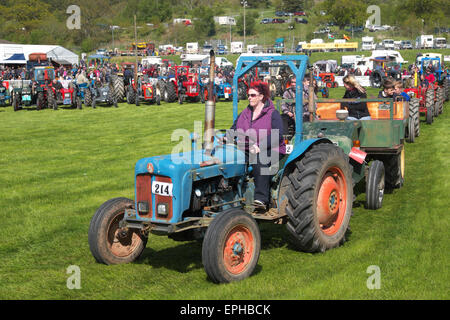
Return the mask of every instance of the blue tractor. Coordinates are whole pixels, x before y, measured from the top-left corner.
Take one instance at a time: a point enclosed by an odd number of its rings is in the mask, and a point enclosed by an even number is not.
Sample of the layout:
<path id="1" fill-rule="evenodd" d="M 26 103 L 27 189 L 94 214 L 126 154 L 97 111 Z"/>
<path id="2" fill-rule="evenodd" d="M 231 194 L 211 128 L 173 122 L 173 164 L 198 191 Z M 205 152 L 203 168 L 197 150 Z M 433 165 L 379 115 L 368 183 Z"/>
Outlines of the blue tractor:
<path id="1" fill-rule="evenodd" d="M 205 109 L 205 132 L 203 145 L 199 133 L 191 133 L 189 143 L 191 149 L 183 152 L 140 159 L 135 166 L 135 200 L 120 197 L 108 200 L 99 207 L 91 221 L 88 238 L 91 251 L 97 261 L 108 265 L 133 262 L 142 254 L 147 243 L 149 233 L 168 236 L 175 240 L 203 239 L 202 260 L 206 273 L 214 283 L 223 283 L 242 280 L 252 274 L 258 262 L 261 246 L 261 236 L 257 222 L 285 223 L 299 249 L 309 252 L 321 252 L 338 246 L 344 242 L 351 214 L 353 199 L 353 179 L 364 177 L 364 164 L 356 163 L 357 170 L 353 170 L 351 150 L 351 137 L 339 139 L 345 148 L 336 145 L 322 132 L 308 138 L 303 129 L 302 81 L 308 64 L 308 56 L 268 56 L 240 58 L 233 80 L 233 116 L 235 121 L 238 116 L 238 80 L 249 70 L 264 61 L 286 62 L 298 80 L 296 86 L 296 135 L 287 138 L 290 152 L 280 162 L 279 169 L 272 180 L 270 208 L 263 212 L 256 210 L 253 204 L 255 190 L 251 165 L 247 164 L 245 154 L 231 137 L 226 144 L 218 143 L 225 133 L 214 128 L 215 116 L 215 105 L 211 79 L 208 99 Z M 350 129 L 356 127 L 350 122 L 337 125 Z M 211 68 L 214 68 L 215 54 L 211 52 Z"/>
<path id="2" fill-rule="evenodd" d="M 5 106 L 11 104 L 11 96 L 8 89 L 9 85 L 9 83 L 8 82 L 4 82 L 0 80 L 0 106 Z"/>

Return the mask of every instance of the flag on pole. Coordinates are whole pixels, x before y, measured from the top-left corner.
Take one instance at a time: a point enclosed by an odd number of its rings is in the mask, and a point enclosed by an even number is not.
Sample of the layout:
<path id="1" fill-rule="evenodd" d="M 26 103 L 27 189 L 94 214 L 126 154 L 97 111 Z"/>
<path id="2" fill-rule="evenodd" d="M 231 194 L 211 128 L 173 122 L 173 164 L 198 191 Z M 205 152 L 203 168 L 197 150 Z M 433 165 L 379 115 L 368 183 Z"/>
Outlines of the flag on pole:
<path id="1" fill-rule="evenodd" d="M 349 41 L 350 40 L 350 36 L 349 38 L 348 36 L 344 34 L 343 37 L 345 40 Z"/>
<path id="2" fill-rule="evenodd" d="M 334 35 L 333 35 L 329 33 L 328 34 L 328 39 L 334 39 L 335 38 Z"/>

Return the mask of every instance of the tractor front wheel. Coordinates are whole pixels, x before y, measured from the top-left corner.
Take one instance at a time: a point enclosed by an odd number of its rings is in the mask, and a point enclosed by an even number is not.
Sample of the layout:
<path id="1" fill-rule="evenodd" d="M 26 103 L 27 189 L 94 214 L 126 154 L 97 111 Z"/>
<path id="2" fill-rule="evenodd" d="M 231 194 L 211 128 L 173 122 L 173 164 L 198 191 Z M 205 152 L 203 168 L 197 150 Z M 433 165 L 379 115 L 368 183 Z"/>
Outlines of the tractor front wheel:
<path id="1" fill-rule="evenodd" d="M 302 251 L 311 252 L 321 252 L 338 246 L 344 242 L 352 211 L 353 195 L 352 169 L 347 155 L 338 147 L 331 144 L 320 144 L 312 147 L 304 156 L 295 163 L 283 178 L 280 193 L 280 197 L 288 200 L 284 207 L 288 218 L 287 228 L 293 237 L 294 244 Z"/>
<path id="2" fill-rule="evenodd" d="M 99 263 L 109 264 L 119 264 L 132 262 L 139 258 L 145 248 L 148 239 L 141 234 L 137 229 L 120 228 L 120 221 L 124 218 L 125 209 L 134 207 L 134 202 L 126 198 L 114 198 L 102 204 L 93 217 L 91 221 L 88 235 L 88 239 L 91 252 L 94 257 Z"/>
<path id="3" fill-rule="evenodd" d="M 218 283 L 226 283 L 234 281 L 238 281 L 248 277 L 252 274 L 257 264 L 260 254 L 261 238 L 258 226 L 255 220 L 251 216 L 241 209 L 231 209 L 221 213 L 213 219 L 207 230 L 203 241 L 202 254 L 202 260 L 206 273 L 213 282 Z"/>

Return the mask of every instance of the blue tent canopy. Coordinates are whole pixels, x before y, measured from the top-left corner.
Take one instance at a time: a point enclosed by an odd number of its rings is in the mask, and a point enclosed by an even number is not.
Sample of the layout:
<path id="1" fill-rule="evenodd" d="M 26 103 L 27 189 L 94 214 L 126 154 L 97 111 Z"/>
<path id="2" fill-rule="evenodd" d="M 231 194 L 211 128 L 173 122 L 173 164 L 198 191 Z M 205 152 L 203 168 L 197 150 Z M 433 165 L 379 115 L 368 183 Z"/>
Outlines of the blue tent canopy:
<path id="1" fill-rule="evenodd" d="M 4 60 L 9 61 L 16 60 L 18 61 L 23 60 L 25 63 L 26 61 L 24 54 L 23 53 L 17 54 L 19 53 L 15 54 L 14 54 L 10 57 Z"/>

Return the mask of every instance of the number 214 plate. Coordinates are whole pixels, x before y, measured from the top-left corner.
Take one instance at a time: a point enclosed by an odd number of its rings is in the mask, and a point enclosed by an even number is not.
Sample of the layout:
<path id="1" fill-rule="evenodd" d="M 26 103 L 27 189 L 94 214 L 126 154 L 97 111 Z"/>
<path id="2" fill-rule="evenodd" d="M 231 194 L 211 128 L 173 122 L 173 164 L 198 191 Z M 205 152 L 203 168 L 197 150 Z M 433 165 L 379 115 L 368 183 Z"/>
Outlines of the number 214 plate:
<path id="1" fill-rule="evenodd" d="M 152 193 L 157 195 L 168 196 L 172 196 L 173 184 L 171 183 L 167 183 L 155 181 L 153 181 L 152 184 Z"/>

